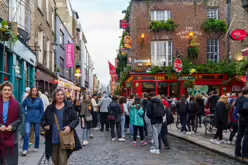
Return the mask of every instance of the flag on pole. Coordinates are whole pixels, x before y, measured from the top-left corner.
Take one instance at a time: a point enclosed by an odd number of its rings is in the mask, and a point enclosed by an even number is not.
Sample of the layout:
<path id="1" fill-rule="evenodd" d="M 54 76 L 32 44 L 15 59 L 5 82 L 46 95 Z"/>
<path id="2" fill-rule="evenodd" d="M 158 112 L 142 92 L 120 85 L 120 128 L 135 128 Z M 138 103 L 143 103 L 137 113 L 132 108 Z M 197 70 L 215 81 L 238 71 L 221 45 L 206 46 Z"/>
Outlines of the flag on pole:
<path id="1" fill-rule="evenodd" d="M 112 65 L 108 60 L 109 66 L 109 71 L 110 75 L 116 74 L 116 69 L 114 65 Z"/>

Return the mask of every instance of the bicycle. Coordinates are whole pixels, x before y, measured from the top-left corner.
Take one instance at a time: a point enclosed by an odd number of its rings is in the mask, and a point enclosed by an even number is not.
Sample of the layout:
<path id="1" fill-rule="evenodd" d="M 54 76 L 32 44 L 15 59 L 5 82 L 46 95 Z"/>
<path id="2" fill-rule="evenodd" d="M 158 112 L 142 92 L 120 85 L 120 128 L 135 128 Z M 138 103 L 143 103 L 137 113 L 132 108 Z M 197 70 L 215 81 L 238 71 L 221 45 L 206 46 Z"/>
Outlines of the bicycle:
<path id="1" fill-rule="evenodd" d="M 215 134 L 217 130 L 214 125 L 214 114 L 210 114 L 203 119 L 203 123 L 205 127 L 205 135 L 207 135 L 207 132 L 211 133 L 212 135 L 216 135 Z"/>
<path id="2" fill-rule="evenodd" d="M 180 120 L 180 116 L 181 115 L 177 114 L 177 118 L 176 125 L 177 129 L 181 130 L 181 126 L 182 128 Z"/>

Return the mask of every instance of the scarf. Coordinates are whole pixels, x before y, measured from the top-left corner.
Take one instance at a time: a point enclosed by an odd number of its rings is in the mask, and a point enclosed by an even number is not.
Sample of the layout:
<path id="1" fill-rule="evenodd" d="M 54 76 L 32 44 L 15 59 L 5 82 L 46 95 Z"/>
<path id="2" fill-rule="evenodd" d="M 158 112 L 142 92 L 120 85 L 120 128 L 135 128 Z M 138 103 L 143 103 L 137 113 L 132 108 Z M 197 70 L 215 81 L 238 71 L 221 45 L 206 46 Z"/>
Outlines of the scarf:
<path id="1" fill-rule="evenodd" d="M 1 156 L 6 156 L 7 152 L 5 151 L 9 148 L 10 149 L 10 153 L 13 154 L 14 149 L 15 133 L 16 132 L 10 131 L 3 131 L 5 132 L 0 131 L 0 150 Z M 12 123 L 18 119 L 18 114 L 19 104 L 14 98 L 10 97 L 9 102 L 8 118 L 7 122 L 5 126 L 7 127 Z M 3 100 L 1 96 L 0 99 L 0 124 L 3 124 L 4 126 L 3 115 Z"/>

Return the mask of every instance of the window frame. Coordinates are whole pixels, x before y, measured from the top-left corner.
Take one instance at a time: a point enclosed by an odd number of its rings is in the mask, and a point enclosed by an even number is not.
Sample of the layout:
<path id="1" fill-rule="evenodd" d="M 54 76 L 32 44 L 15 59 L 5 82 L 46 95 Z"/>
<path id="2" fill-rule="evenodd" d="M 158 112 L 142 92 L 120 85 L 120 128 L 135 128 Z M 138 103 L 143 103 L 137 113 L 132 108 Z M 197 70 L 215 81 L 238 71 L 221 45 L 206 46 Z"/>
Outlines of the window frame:
<path id="1" fill-rule="evenodd" d="M 153 10 L 149 13 L 151 13 L 151 18 L 150 16 L 151 21 L 165 21 L 165 22 L 169 20 L 170 18 L 171 20 L 171 10 Z M 158 19 L 158 13 L 161 13 L 159 12 L 163 13 L 163 17 L 165 18 L 162 19 Z M 167 19 L 166 17 L 167 15 Z M 161 15 L 160 16 L 161 18 Z"/>
<path id="2" fill-rule="evenodd" d="M 64 48 L 65 41 L 65 37 L 64 33 L 60 28 L 60 34 L 59 43 L 62 48 Z"/>
<path id="3" fill-rule="evenodd" d="M 161 41 L 157 40 L 159 41 L 152 41 L 151 44 L 151 60 L 153 65 L 162 66 L 164 66 L 164 62 L 165 62 L 165 66 L 172 66 L 173 62 L 173 40 L 165 40 Z M 162 63 L 161 61 L 161 56 L 162 58 Z M 158 58 L 159 56 L 160 58 Z"/>
<path id="4" fill-rule="evenodd" d="M 219 18 L 219 8 L 218 7 L 214 7 L 212 8 L 207 8 L 207 15 L 208 19 L 214 19 L 218 20 Z"/>
<path id="5" fill-rule="evenodd" d="M 218 63 L 220 60 L 220 40 L 215 38 L 211 38 L 207 40 L 207 60 L 212 60 L 213 62 Z M 217 53 L 217 57 L 215 58 L 216 53 Z M 217 47 L 217 52 L 215 51 L 216 49 Z M 217 46 L 216 44 L 217 42 Z"/>

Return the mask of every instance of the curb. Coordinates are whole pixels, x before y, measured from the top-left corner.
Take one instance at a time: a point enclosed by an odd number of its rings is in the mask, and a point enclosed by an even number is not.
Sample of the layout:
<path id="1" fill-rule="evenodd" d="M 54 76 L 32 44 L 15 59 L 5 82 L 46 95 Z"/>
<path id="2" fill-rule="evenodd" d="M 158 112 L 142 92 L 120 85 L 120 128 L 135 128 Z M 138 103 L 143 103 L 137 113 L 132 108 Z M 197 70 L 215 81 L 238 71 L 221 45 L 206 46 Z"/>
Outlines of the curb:
<path id="1" fill-rule="evenodd" d="M 240 162 L 243 163 L 248 164 L 248 161 L 245 160 L 241 158 L 227 154 L 218 150 L 211 148 L 196 142 L 189 139 L 187 139 L 183 137 L 176 135 L 172 133 L 169 133 L 169 135 L 170 135 L 177 138 L 184 140 L 188 142 L 196 145 L 203 148 L 219 154 L 221 155 L 229 158 Z"/>

